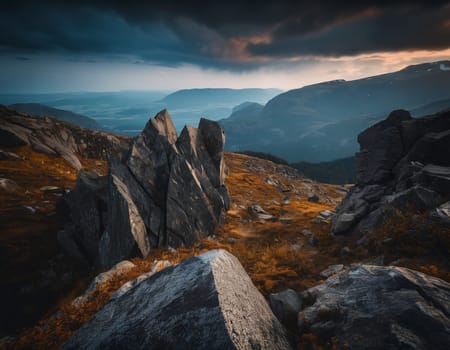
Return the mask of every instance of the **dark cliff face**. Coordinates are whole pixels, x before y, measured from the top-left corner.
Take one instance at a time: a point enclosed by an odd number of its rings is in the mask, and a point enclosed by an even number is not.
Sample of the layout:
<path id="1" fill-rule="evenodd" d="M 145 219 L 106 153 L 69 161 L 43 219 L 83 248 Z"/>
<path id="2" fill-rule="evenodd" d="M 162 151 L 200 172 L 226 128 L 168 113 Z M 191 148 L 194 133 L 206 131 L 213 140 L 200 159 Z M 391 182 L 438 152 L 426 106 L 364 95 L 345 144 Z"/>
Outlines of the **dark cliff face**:
<path id="1" fill-rule="evenodd" d="M 386 120 L 376 124 L 361 133 L 358 137 L 361 149 L 356 155 L 356 166 L 357 184 L 346 197 L 338 210 L 333 226 L 333 233 L 340 234 L 354 230 L 367 231 L 372 229 L 380 223 L 388 211 L 398 209 L 403 210 L 411 206 L 421 211 L 435 208 L 449 199 L 450 195 L 450 158 L 448 152 L 450 148 L 450 112 L 444 112 L 431 116 L 413 119 L 407 111 L 398 110 L 391 113 Z"/>
<path id="2" fill-rule="evenodd" d="M 0 105 L 0 146 L 7 147 L 11 147 L 23 145 L 29 145 L 36 151 L 52 155 L 60 156 L 67 160 L 72 166 L 78 170 L 82 168 L 80 158 L 90 158 L 106 160 L 109 156 L 122 157 L 128 149 L 131 141 L 130 138 L 122 137 L 104 132 L 86 129 L 64 121 L 48 117 L 38 117 L 20 113 L 6 107 Z"/>
<path id="3" fill-rule="evenodd" d="M 143 131 L 134 141 L 126 157 L 122 160 L 111 158 L 108 177 L 100 177 L 94 174 L 81 173 L 77 185 L 72 192 L 63 198 L 61 206 L 66 213 L 68 220 L 64 230 L 59 235 L 60 243 L 69 254 L 88 263 L 108 267 L 121 260 L 135 256 L 146 256 L 152 247 L 163 246 L 190 246 L 202 238 L 214 234 L 223 212 L 229 205 L 228 193 L 224 184 L 225 176 L 225 166 L 223 156 L 225 138 L 222 130 L 217 123 L 204 119 L 200 121 L 199 128 L 185 127 L 178 138 L 169 114 L 165 109 L 149 121 Z"/>

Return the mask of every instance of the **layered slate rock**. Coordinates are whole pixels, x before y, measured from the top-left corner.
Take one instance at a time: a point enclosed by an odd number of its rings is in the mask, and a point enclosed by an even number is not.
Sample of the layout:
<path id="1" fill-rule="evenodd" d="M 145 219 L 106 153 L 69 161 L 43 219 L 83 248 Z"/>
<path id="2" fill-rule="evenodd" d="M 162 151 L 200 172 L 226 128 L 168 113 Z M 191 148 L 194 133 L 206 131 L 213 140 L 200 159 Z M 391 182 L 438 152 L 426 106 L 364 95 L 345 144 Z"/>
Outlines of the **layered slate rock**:
<path id="1" fill-rule="evenodd" d="M 386 120 L 376 124 L 361 133 L 358 137 L 361 151 L 356 154 L 357 182 L 347 195 L 337 210 L 337 214 L 333 221 L 333 234 L 343 234 L 355 231 L 363 232 L 371 230 L 382 222 L 387 213 L 397 210 L 415 209 L 422 211 L 436 208 L 450 198 L 450 158 L 448 152 L 450 148 L 450 112 L 444 112 L 431 116 L 415 119 L 411 118 L 409 112 L 401 110 L 391 112 Z"/>
<path id="2" fill-rule="evenodd" d="M 152 247 L 167 246 L 190 246 L 202 238 L 214 234 L 224 211 L 229 205 L 228 193 L 224 184 L 225 178 L 223 150 L 225 140 L 223 132 L 216 122 L 201 119 L 199 128 L 185 127 L 178 138 L 169 114 L 165 109 L 149 120 L 144 130 L 134 141 L 125 159 L 110 158 L 108 177 L 102 177 L 92 174 L 83 173 L 73 191 L 62 200 L 68 219 L 65 229 L 60 235 L 60 241 L 72 256 L 85 256 L 88 263 L 107 268 L 122 260 L 137 256 L 146 257 Z M 96 180 L 89 185 L 84 179 L 88 176 Z M 85 192 L 89 194 L 84 201 Z"/>
<path id="3" fill-rule="evenodd" d="M 303 292 L 303 301 L 308 305 L 298 315 L 298 325 L 301 333 L 314 333 L 326 338 L 331 337 L 347 346 L 343 348 L 368 350 L 383 349 L 431 349 L 442 350 L 447 349 L 450 342 L 450 284 L 436 278 L 405 268 L 358 265 L 329 278 L 322 284 Z"/>
<path id="4" fill-rule="evenodd" d="M 0 105 L 0 146 L 7 147 L 16 147 L 25 145 L 29 145 L 36 151 L 47 154 L 60 156 L 70 163 L 72 167 L 78 170 L 82 169 L 80 158 L 91 158 L 107 160 L 111 155 L 120 158 L 125 154 L 129 147 L 131 139 L 99 131 L 87 129 L 55 118 L 33 116 L 17 112 L 4 106 Z"/>
<path id="5" fill-rule="evenodd" d="M 176 266 L 167 268 L 160 272 L 147 278 L 123 294 L 112 300 L 90 321 L 86 324 L 64 344 L 63 349 L 196 349 L 200 350 L 225 349 L 290 349 L 283 327 L 272 313 L 264 298 L 257 290 L 237 259 L 228 252 L 221 250 L 214 250 L 202 255 L 188 259 Z"/>

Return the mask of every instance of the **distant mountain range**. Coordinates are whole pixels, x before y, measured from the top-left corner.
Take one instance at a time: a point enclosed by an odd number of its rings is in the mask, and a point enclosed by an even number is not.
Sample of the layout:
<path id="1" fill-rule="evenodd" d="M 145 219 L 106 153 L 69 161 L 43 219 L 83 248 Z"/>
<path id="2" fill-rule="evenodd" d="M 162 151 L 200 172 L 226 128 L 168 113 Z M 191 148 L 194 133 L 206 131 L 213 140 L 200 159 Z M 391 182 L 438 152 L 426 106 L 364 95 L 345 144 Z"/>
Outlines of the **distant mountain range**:
<path id="1" fill-rule="evenodd" d="M 283 93 L 273 98 L 262 109 L 250 103 L 245 105 L 220 122 L 227 134 L 227 150 L 232 151 L 252 150 L 262 152 L 268 152 L 286 159 L 291 162 L 305 161 L 314 162 L 328 161 L 353 155 L 358 148 L 356 137 L 361 131 L 378 121 L 385 118 L 390 111 L 401 108 L 410 110 L 414 116 L 432 113 L 450 108 L 450 60 L 411 66 L 397 72 L 351 81 L 338 80 L 308 86 Z"/>
<path id="2" fill-rule="evenodd" d="M 10 108 L 15 110 L 19 112 L 37 116 L 46 116 L 53 117 L 59 119 L 87 128 L 91 129 L 100 130 L 101 128 L 99 124 L 93 119 L 89 117 L 64 110 L 60 109 L 53 108 L 48 106 L 37 103 L 23 103 L 19 104 L 14 104 L 7 106 Z"/>
<path id="3" fill-rule="evenodd" d="M 251 101 L 261 103 L 265 103 L 272 98 L 280 94 L 283 90 L 275 89 L 264 89 L 254 88 L 240 89 L 218 88 L 206 88 L 204 89 L 191 89 L 179 90 L 163 98 L 160 102 L 166 105 L 169 109 L 180 108 L 186 108 L 204 106 L 234 106 L 245 101 Z"/>
<path id="4" fill-rule="evenodd" d="M 231 114 L 235 106 L 247 101 L 252 101 L 264 104 L 283 90 L 273 89 L 235 89 L 213 88 L 211 89 L 196 89 L 180 90 L 172 93 L 165 91 L 128 91 L 106 92 L 86 92 L 42 94 L 0 94 L 0 104 L 10 105 L 33 102 L 91 117 L 96 120 L 102 129 L 109 130 L 119 134 L 134 136 L 138 134 L 144 127 L 149 118 L 164 108 L 169 109 L 176 128 L 180 132 L 184 125 L 197 125 L 202 116 L 212 120 L 217 120 L 225 118 Z M 31 111 L 27 113 L 35 113 Z"/>

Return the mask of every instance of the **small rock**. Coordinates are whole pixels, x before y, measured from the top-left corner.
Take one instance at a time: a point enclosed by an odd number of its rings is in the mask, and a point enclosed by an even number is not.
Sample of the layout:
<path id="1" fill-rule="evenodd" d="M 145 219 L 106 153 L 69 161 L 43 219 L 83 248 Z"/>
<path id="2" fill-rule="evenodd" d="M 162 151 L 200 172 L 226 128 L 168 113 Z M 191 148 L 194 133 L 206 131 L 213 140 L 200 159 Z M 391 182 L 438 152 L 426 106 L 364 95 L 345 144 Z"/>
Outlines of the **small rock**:
<path id="1" fill-rule="evenodd" d="M 334 264 L 336 265 L 332 265 L 328 266 L 328 268 L 321 272 L 320 275 L 321 277 L 326 279 L 327 278 L 340 272 L 344 269 L 344 265 L 342 264 Z"/>
<path id="2" fill-rule="evenodd" d="M 227 239 L 227 243 L 231 244 L 235 244 L 237 241 L 237 239 L 233 237 L 228 237 Z"/>
<path id="3" fill-rule="evenodd" d="M 136 266 L 131 261 L 125 260 L 114 265 L 111 269 L 96 276 L 84 293 L 80 296 L 75 299 L 72 303 L 73 305 L 77 305 L 88 300 L 90 293 L 98 289 L 99 285 L 106 283 L 114 278 L 117 274 L 124 273 L 130 270 Z"/>
<path id="4" fill-rule="evenodd" d="M 285 218 L 281 218 L 278 220 L 282 223 L 288 224 L 292 223 L 292 218 L 288 217 L 283 217 Z"/>
<path id="5" fill-rule="evenodd" d="M 351 251 L 349 247 L 346 246 L 341 249 L 341 254 L 344 255 L 348 255 Z"/>
<path id="6" fill-rule="evenodd" d="M 299 251 L 301 249 L 301 245 L 297 243 L 289 245 L 289 248 L 288 248 L 290 252 L 294 252 L 294 253 Z"/>
<path id="7" fill-rule="evenodd" d="M 65 189 L 55 186 L 44 186 L 40 188 L 40 191 L 49 194 L 56 194 L 61 195 L 66 193 Z"/>
<path id="8" fill-rule="evenodd" d="M 315 194 L 312 194 L 308 195 L 308 201 L 317 203 L 318 201 L 319 203 L 319 197 Z"/>
<path id="9" fill-rule="evenodd" d="M 265 221 L 276 221 L 276 217 L 270 214 L 258 214 L 258 218 Z"/>
<path id="10" fill-rule="evenodd" d="M 25 208 L 31 212 L 33 214 L 34 214 L 38 211 L 38 207 L 28 206 L 24 206 L 24 208 Z"/>
<path id="11" fill-rule="evenodd" d="M 12 152 L 8 152 L 1 150 L 0 151 L 0 160 L 23 160 L 23 158 Z"/>
<path id="12" fill-rule="evenodd" d="M 337 186 L 336 189 L 341 192 L 348 193 L 349 191 L 346 187 L 342 186 Z"/>
<path id="13" fill-rule="evenodd" d="M 334 212 L 330 210 L 323 210 L 325 211 L 321 211 L 320 214 L 323 217 L 327 219 L 332 217 L 335 216 L 335 212 Z"/>
<path id="14" fill-rule="evenodd" d="M 311 230 L 307 229 L 303 229 L 302 232 L 303 235 L 312 235 L 313 233 Z"/>
<path id="15" fill-rule="evenodd" d="M 269 297 L 270 305 L 273 312 L 280 322 L 289 328 L 293 326 L 295 327 L 298 312 L 302 309 L 302 301 L 299 295 L 295 291 L 291 289 L 286 290 L 278 293 L 271 293 Z"/>
<path id="16" fill-rule="evenodd" d="M 250 207 L 250 211 L 251 211 L 258 214 L 269 214 L 259 205 L 254 205 Z"/>
<path id="17" fill-rule="evenodd" d="M 9 179 L 4 178 L 0 178 L 0 189 L 1 189 L 9 193 L 13 193 L 19 190 L 20 188 L 20 186 L 15 182 Z"/>
<path id="18" fill-rule="evenodd" d="M 313 235 L 308 239 L 308 243 L 312 246 L 316 246 L 318 242 L 318 239 Z"/>

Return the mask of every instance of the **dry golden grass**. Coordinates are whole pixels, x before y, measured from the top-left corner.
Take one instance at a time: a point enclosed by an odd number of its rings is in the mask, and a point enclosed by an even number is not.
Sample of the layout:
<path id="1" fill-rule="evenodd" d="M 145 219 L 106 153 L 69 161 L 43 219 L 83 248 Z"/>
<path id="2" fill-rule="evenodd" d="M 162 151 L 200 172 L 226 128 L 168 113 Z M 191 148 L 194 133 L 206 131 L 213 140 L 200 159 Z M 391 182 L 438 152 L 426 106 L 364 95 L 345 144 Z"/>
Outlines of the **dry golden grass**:
<path id="1" fill-rule="evenodd" d="M 449 280 L 448 254 L 449 234 L 437 228 L 431 229 L 433 238 L 427 246 L 417 247 L 417 241 L 407 233 L 413 224 L 407 214 L 398 214 L 367 238 L 371 244 L 366 248 L 356 244 L 357 237 L 331 237 L 329 224 L 315 224 L 311 221 L 323 210 L 333 209 L 343 196 L 333 185 L 318 184 L 308 180 L 291 178 L 277 172 L 273 163 L 242 155 L 226 153 L 226 157 L 229 173 L 226 183 L 232 200 L 232 205 L 215 237 L 202 240 L 197 246 L 190 248 L 180 248 L 173 252 L 161 249 L 153 250 L 147 259 L 133 259 L 138 266 L 130 272 L 116 277 L 92 295 L 88 302 L 79 307 L 74 307 L 69 302 L 63 303 L 59 317 L 53 316 L 45 320 L 38 326 L 23 333 L 18 344 L 24 347 L 35 344 L 35 348 L 56 348 L 104 305 L 113 291 L 126 282 L 147 271 L 154 260 L 168 260 L 175 264 L 186 258 L 197 255 L 212 249 L 226 249 L 238 258 L 258 289 L 265 295 L 288 288 L 300 291 L 321 283 L 320 272 L 329 265 L 339 263 L 347 264 L 364 261 L 383 254 L 388 262 L 401 258 L 400 264 Z M 299 349 L 345 349 L 345 344 L 340 344 L 334 339 L 320 339 L 312 334 L 305 334 L 299 340 Z M 289 223 L 262 221 L 247 208 L 256 204 L 262 206 L 267 212 L 278 218 L 290 218 Z M 312 230 L 318 242 L 313 246 L 308 243 L 310 236 L 302 233 L 304 229 Z M 309 193 L 317 193 L 322 200 L 318 203 L 308 202 L 306 198 Z M 395 244 L 386 246 L 380 243 L 387 238 L 392 238 Z M 435 250 L 439 245 L 441 250 L 438 255 Z M 350 248 L 348 253 L 343 247 Z"/>
<path id="2" fill-rule="evenodd" d="M 39 287 L 42 277 L 42 271 L 48 269 L 49 261 L 57 255 L 58 249 L 56 232 L 63 227 L 56 213 L 56 203 L 59 197 L 55 195 L 42 192 L 40 188 L 44 186 L 57 186 L 61 188 L 72 188 L 76 182 L 77 173 L 66 161 L 59 157 L 55 157 L 35 152 L 28 146 L 7 150 L 15 153 L 24 158 L 23 160 L 0 160 L 0 177 L 15 181 L 20 187 L 15 193 L 9 193 L 0 189 L 0 284 L 2 304 L 2 312 L 0 332 L 11 329 L 35 320 L 48 310 L 60 296 L 61 290 L 55 290 L 54 285 L 43 289 Z M 95 170 L 101 173 L 107 173 L 107 162 L 92 159 L 82 160 L 83 165 L 90 170 Z M 34 291 L 26 294 L 20 292 L 24 286 Z M 32 213 L 26 206 L 36 208 L 36 213 Z"/>

